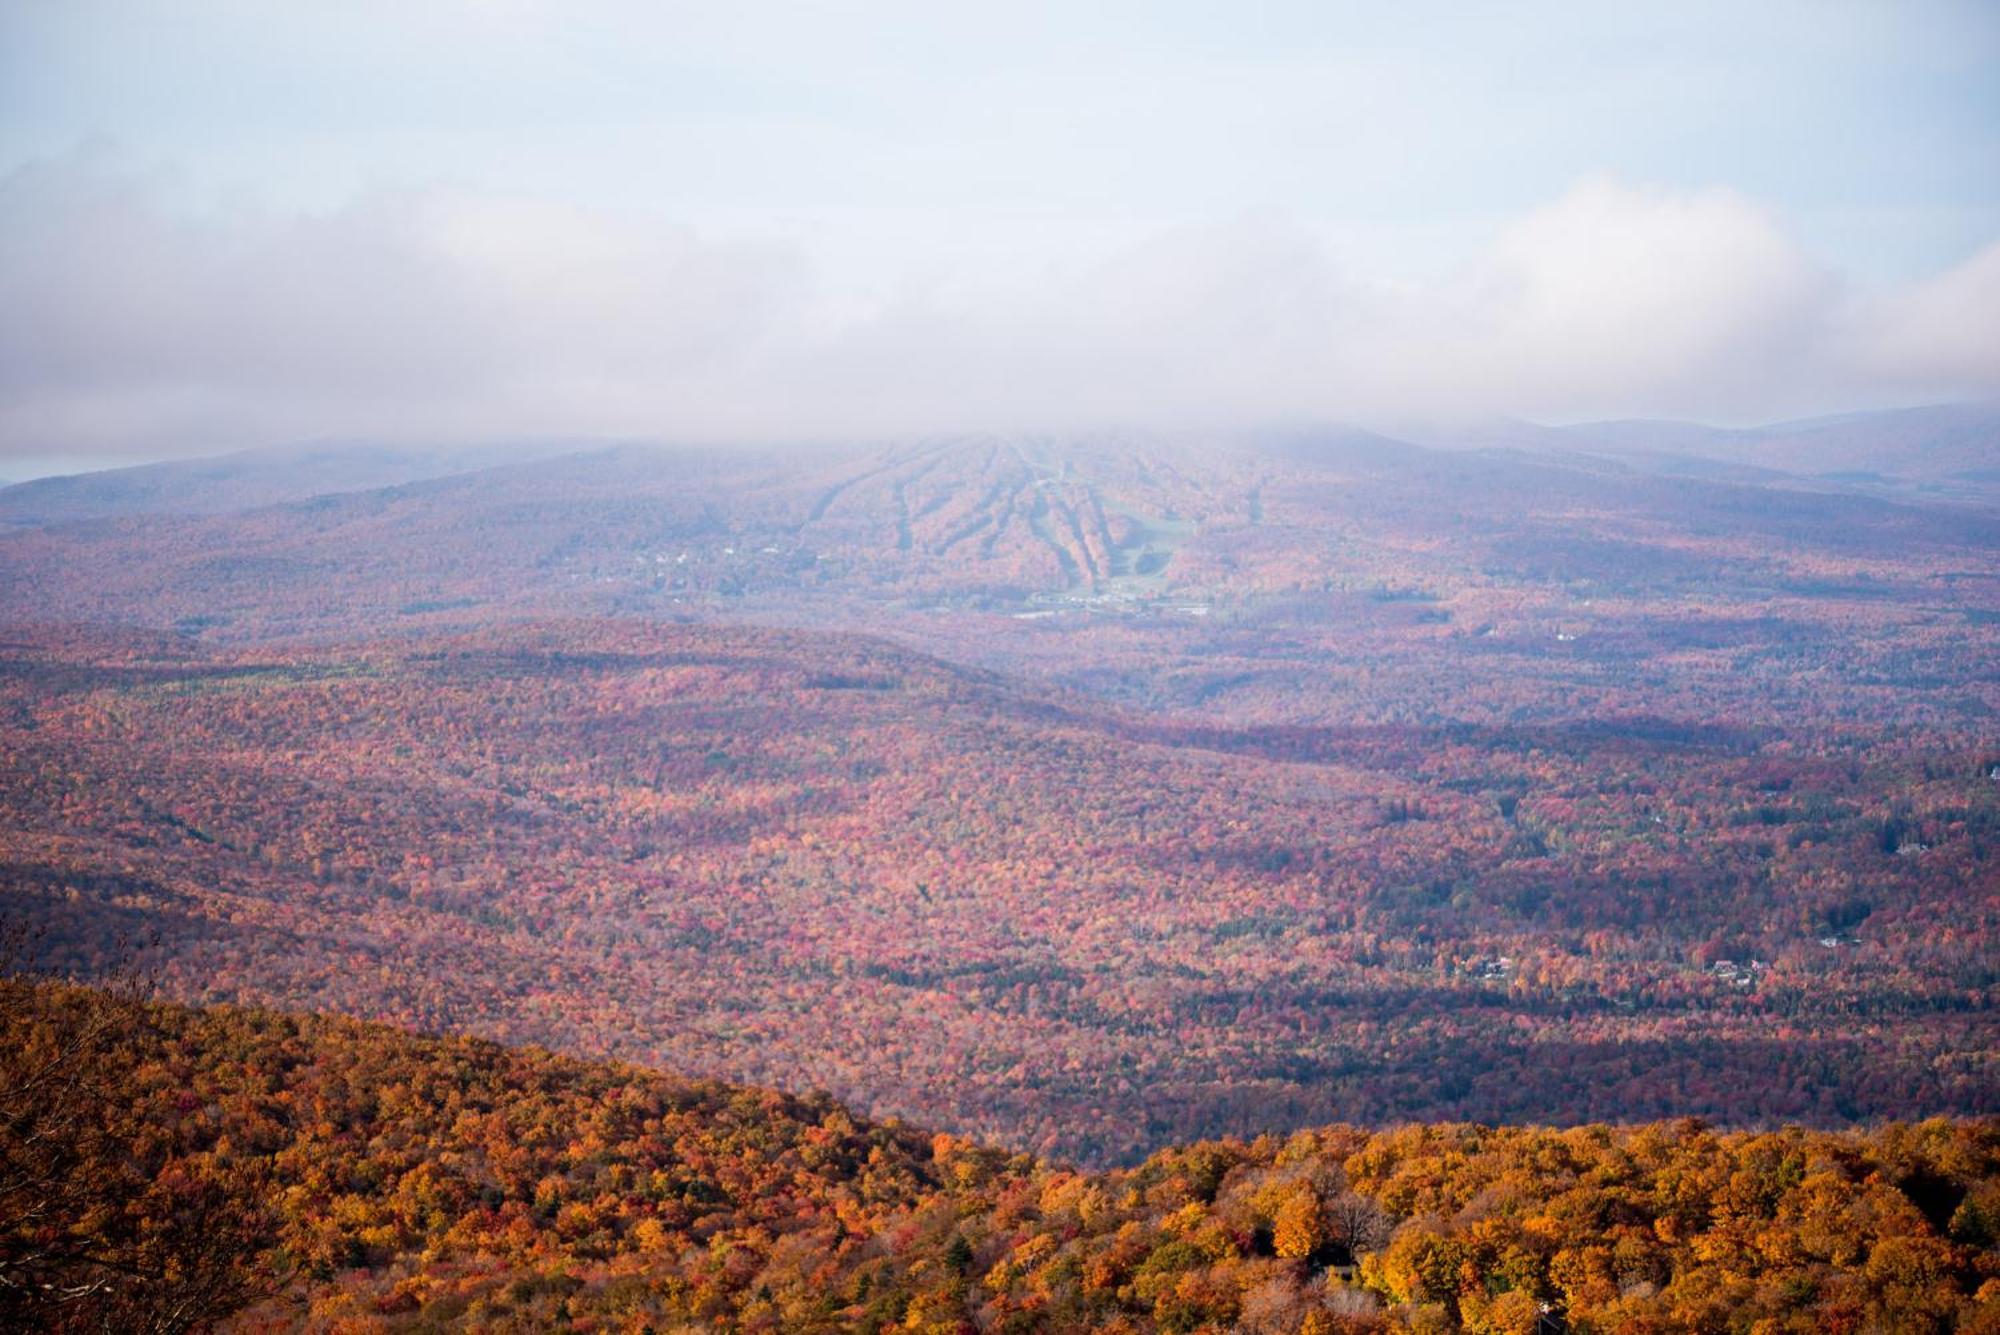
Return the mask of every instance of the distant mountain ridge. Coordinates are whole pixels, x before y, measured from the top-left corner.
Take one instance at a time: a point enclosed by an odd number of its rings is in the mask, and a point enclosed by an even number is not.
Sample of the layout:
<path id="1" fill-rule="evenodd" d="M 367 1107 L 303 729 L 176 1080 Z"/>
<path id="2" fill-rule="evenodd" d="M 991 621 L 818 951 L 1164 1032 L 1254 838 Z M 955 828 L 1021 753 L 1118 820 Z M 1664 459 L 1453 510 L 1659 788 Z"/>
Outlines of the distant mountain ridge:
<path id="1" fill-rule="evenodd" d="M 1932 546 L 1990 548 L 1997 522 L 1982 506 L 1935 507 L 1839 489 L 1765 485 L 1702 459 L 1660 469 L 1608 451 L 1441 450 L 1349 430 L 1323 428 L 1220 443 L 977 437 L 890 448 L 790 452 L 621 446 L 486 461 L 478 454 L 311 455 L 301 475 L 284 453 L 211 462 L 71 478 L 68 495 L 38 484 L 1 492 L 0 559 L 17 577 L 0 589 L 0 618 L 95 620 L 196 629 L 233 638 L 408 628 L 413 617 L 469 622 L 494 615 L 745 613 L 824 622 L 854 608 L 974 607 L 1020 614 L 1159 612 L 1321 589 L 1429 588 L 1432 592 L 1586 578 L 1601 591 L 1783 586 L 1797 577 L 1764 552 L 1801 544 L 1818 561 L 1899 560 Z"/>
<path id="2" fill-rule="evenodd" d="M 1563 429 L 1566 433 L 1594 444 L 1667 450 L 1815 476 L 1858 471 L 1889 477 L 1935 478 L 1991 466 L 2000 461 L 2000 403 L 1988 402 L 1845 414 L 1736 430 L 1700 427 L 1685 423 L 1636 421 L 1589 423 Z"/>
<path id="3" fill-rule="evenodd" d="M 1785 475 L 1824 482 L 1897 489 L 1934 499 L 2000 500 L 1990 487 L 2000 480 L 2000 400 L 1839 414 L 1744 428 L 1725 428 L 1674 420 L 1623 419 L 1554 426 L 1506 420 L 1418 433 L 1425 442 L 1439 447 L 1520 449 L 1532 452 L 1600 454 L 1666 473 L 1696 473 L 1748 482 L 1782 480 Z"/>
<path id="4" fill-rule="evenodd" d="M 2000 501 L 2000 400 L 1852 413 L 1745 428 L 1722 428 L 1687 421 L 1627 419 L 1554 426 L 1510 419 L 1409 431 L 1406 438 L 1342 424 L 1303 425 L 1199 442 L 1081 441 L 1087 452 L 1241 452 L 1303 466 L 1407 464 L 1430 450 L 1495 449 L 1545 455 L 1602 455 L 1654 472 L 1752 484 L 1783 482 L 1787 477 L 1909 491 L 1913 498 Z M 645 453 L 738 455 L 748 458 L 788 458 L 807 470 L 870 451 L 836 447 L 717 451 L 586 441 L 531 441 L 452 446 L 317 442 L 0 484 L 0 527 L 23 527 L 142 514 L 213 515 L 583 455 L 641 448 Z M 889 448 L 886 453 L 922 455 L 952 443 L 944 438 Z"/>
<path id="5" fill-rule="evenodd" d="M 144 513 L 218 514 L 328 494 L 371 489 L 524 461 L 577 448 L 574 444 L 505 443 L 464 446 L 395 446 L 365 442 L 315 442 L 42 478 L 14 484 L 0 483 L 0 525 L 32 526 Z"/>

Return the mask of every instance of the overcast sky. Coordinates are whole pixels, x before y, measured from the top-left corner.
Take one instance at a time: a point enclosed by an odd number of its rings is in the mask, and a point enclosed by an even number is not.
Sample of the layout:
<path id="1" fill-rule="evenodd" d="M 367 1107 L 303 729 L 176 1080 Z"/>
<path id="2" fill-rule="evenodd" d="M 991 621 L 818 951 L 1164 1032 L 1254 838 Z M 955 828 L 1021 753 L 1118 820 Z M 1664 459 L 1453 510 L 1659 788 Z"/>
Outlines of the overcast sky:
<path id="1" fill-rule="evenodd" d="M 792 439 L 973 429 L 1234 425 L 1264 421 L 1681 416 L 1736 422 L 2000 392 L 2000 6 L 1988 2 L 1553 4 L 903 4 L 160 3 L 0 0 L 0 475 L 313 438 L 453 439 L 555 435 Z"/>

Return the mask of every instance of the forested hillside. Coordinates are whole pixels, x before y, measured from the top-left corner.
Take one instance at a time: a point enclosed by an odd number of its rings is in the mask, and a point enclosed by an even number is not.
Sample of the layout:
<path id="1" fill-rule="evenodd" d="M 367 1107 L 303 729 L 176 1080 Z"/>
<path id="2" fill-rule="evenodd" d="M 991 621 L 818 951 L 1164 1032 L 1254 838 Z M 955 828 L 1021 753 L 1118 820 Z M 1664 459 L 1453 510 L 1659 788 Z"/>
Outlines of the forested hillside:
<path id="1" fill-rule="evenodd" d="M 18 632 L 0 654 L 0 778 L 10 816 L 0 886 L 9 909 L 45 928 L 44 961 L 90 975 L 131 939 L 174 996 L 317 1008 L 620 1057 L 783 1088 L 825 1087 L 859 1108 L 1092 1162 L 1129 1161 L 1168 1141 L 1349 1120 L 1587 1121 L 1701 1115 L 1739 1124 L 1996 1112 L 1997 753 L 1953 738 L 1615 716 L 1563 725 L 1224 726 L 1123 711 L 851 636 L 631 623 L 558 622 L 471 635 L 287 650 L 210 651 L 178 637 Z"/>
<path id="2" fill-rule="evenodd" d="M 223 1008 L 190 1010 L 13 976 L 0 984 L 0 1321 L 20 1329 L 180 1330 L 233 1312 L 230 1328 L 572 1330 L 1311 1332 L 1468 1329 L 1478 1331 L 1990 1331 L 2000 1327 L 2000 1125 L 1942 1120 L 1855 1132 L 1719 1133 L 1694 1120 L 1562 1130 L 1449 1125 L 1365 1131 L 1343 1126 L 1162 1149 L 1134 1168 L 1097 1175 L 955 1137 L 866 1121 L 824 1096 L 790 1097 L 456 1038 L 422 1038 L 353 1021 Z"/>
<path id="3" fill-rule="evenodd" d="M 884 634 L 964 663 L 1044 678 L 1129 704 L 1259 722 L 1506 722 L 1624 713 L 1979 733 L 1999 705 L 1987 667 L 2000 651 L 2000 521 L 1990 509 L 1892 504 L 1866 497 L 1655 476 L 1591 457 L 1443 453 L 1351 434 L 1298 433 L 1247 446 L 989 439 L 803 455 L 609 449 L 216 514 L 122 513 L 0 532 L 0 622 L 139 625 L 229 644 L 430 633 L 557 616 L 744 622 Z"/>
<path id="4" fill-rule="evenodd" d="M 2000 917 L 2000 528 L 1980 509 L 1664 475 L 1594 457 L 1438 453 L 1356 434 L 1296 433 L 1217 457 L 1150 444 L 987 440 L 813 457 L 614 449 L 444 473 L 432 458 L 326 459 L 325 486 L 234 460 L 225 503 L 179 472 L 28 496 L 0 543 L 0 910 L 32 928 L 29 963 L 84 981 L 138 966 L 168 1000 L 310 1011 L 122 1009 L 81 993 L 15 986 L 17 1070 L 66 1025 L 89 1038 L 88 1114 L 46 1137 L 68 1179 L 100 1184 L 82 1235 L 11 1215 L 11 1253 L 83 1264 L 103 1236 L 128 1270 L 181 1277 L 183 1314 L 238 1300 L 261 1325 L 966 1330 L 1980 1330 L 1992 1303 Z M 96 1325 L 135 1329 L 126 1289 L 90 1282 Z"/>

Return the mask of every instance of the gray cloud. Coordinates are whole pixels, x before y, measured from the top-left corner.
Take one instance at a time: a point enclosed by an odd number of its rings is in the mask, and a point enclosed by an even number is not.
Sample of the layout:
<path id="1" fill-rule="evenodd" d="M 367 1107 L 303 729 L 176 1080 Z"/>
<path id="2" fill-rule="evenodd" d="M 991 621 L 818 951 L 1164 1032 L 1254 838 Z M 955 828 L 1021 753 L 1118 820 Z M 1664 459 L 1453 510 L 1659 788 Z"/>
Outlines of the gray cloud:
<path id="1" fill-rule="evenodd" d="M 1369 421 L 1497 413 L 1553 418 L 1633 413 L 1743 419 L 2000 390 L 2000 244 L 1951 271 L 1893 290 L 1866 289 L 1808 257 L 1767 210 L 1730 191 L 1674 192 L 1594 178 L 1495 230 L 1485 247 L 1424 283 L 1395 282 L 1344 267 L 1336 245 L 1300 223 L 1265 217 L 1167 229 L 1087 258 L 1054 248 L 1047 264 L 862 284 L 797 241 L 690 228 L 652 216 L 445 190 L 375 193 L 321 214 L 179 204 L 180 185 L 95 151 L 27 166 L 0 182 L 0 444 L 9 456 L 171 453 L 325 436 L 449 439 L 564 433 L 707 439 L 786 439 L 980 428 L 1218 425 L 1307 416 Z"/>

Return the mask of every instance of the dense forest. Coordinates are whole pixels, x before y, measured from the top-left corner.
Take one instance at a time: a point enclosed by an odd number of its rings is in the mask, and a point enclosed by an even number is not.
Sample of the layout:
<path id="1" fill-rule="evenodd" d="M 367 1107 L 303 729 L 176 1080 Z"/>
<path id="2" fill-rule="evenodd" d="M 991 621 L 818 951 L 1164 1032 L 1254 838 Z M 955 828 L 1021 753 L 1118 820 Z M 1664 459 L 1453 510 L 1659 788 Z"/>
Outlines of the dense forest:
<path id="1" fill-rule="evenodd" d="M 1503 727 L 1217 725 L 1120 710 L 851 636 L 619 622 L 562 622 L 331 648 L 211 651 L 172 636 L 21 633 L 0 651 L 0 778 L 11 814 L 0 887 L 14 912 L 44 928 L 43 963 L 89 977 L 131 939 L 172 996 L 325 1009 L 790 1088 L 824 1087 L 859 1108 L 1098 1164 L 1129 1161 L 1166 1142 L 1348 1120 L 1586 1121 L 1700 1114 L 1737 1124 L 2000 1112 L 1993 1002 L 2000 921 L 2000 755 L 1945 739 L 1818 734 L 1639 717 Z"/>
<path id="2" fill-rule="evenodd" d="M 288 643 L 486 628 L 526 618 L 627 617 L 866 631 L 970 665 L 1039 678 L 1118 702 L 1249 723 L 1505 724 L 1638 714 L 1819 731 L 1899 729 L 1990 741 L 2000 629 L 2000 523 L 1990 505 L 1892 503 L 1773 473 L 1771 485 L 1655 475 L 1600 457 L 1427 450 L 1375 437 L 1305 433 L 1247 445 L 1223 441 L 977 439 L 792 455 L 712 450 L 598 449 L 379 487 L 363 456 L 350 491 L 289 455 L 238 463 L 241 510 L 203 514 L 229 486 L 195 463 L 144 488 L 115 474 L 47 494 L 39 485 L 0 492 L 0 623 L 121 624 L 180 631 L 207 644 Z M 285 486 L 329 490 L 276 503 L 251 503 Z"/>
<path id="3" fill-rule="evenodd" d="M 457 1038 L 426 1038 L 342 1019 L 226 1008 L 192 1010 L 15 975 L 0 981 L 0 1322 L 22 1329 L 183 1331 L 227 1315 L 230 1329 L 739 1330 L 1253 1332 L 1483 1331 L 1964 1332 L 2000 1330 L 2000 1123 L 1938 1120 L 1851 1132 L 1719 1132 L 1695 1120 L 1560 1130 L 1449 1124 L 1367 1131 L 1344 1126 L 1168 1147 L 1132 1168 L 1102 1173 L 853 1114 L 825 1095 L 791 1096 Z"/>
<path id="4" fill-rule="evenodd" d="M 1349 1332 L 1370 1331 L 2000 1331 L 2000 970 L 2000 530 L 1977 492 L 1864 494 L 1798 476 L 1752 484 L 1559 454 L 1438 453 L 1372 437 L 1304 434 L 1233 451 L 985 439 L 812 457 L 626 448 L 483 459 L 242 460 L 0 494 L 0 914 L 25 926 L 0 1037 L 0 1325 L 170 1332 L 226 1310 L 237 1328 Z"/>

